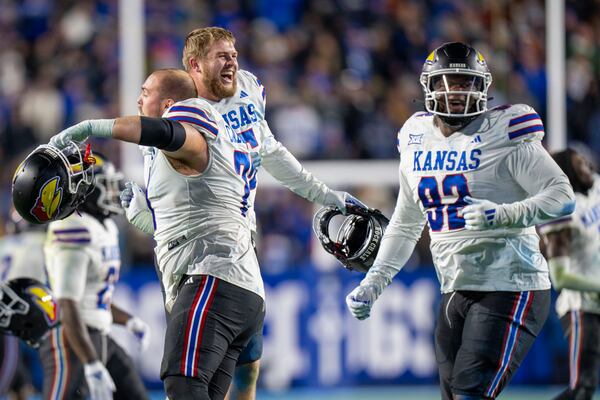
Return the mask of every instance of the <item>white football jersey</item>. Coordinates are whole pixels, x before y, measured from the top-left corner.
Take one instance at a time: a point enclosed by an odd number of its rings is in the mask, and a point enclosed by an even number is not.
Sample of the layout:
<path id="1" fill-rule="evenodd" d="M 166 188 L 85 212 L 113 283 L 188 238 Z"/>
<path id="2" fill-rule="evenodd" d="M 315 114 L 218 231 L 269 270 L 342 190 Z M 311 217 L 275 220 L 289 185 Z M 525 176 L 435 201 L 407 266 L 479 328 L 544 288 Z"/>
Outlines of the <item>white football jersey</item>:
<path id="1" fill-rule="evenodd" d="M 184 274 L 206 274 L 214 276 L 253 292 L 264 298 L 264 290 L 257 259 L 251 241 L 248 213 L 252 206 L 250 196 L 255 172 L 252 166 L 246 141 L 229 128 L 219 113 L 203 99 L 189 99 L 176 103 L 162 117 L 191 124 L 205 137 L 209 150 L 209 162 L 205 172 L 195 176 L 182 175 L 173 168 L 163 152 L 154 150 L 149 160 L 149 177 L 147 185 L 147 195 L 155 220 L 156 253 L 166 292 L 166 304 L 169 309 L 176 297 L 176 286 Z"/>
<path id="2" fill-rule="evenodd" d="M 208 101 L 222 116 L 231 129 L 246 143 L 249 151 L 259 153 L 262 158 L 262 167 L 282 184 L 304 198 L 322 204 L 328 190 L 327 186 L 306 171 L 294 156 L 276 139 L 271 131 L 265 118 L 266 98 L 265 88 L 257 77 L 245 70 L 239 70 L 237 76 L 237 92 L 231 97 L 225 98 L 217 102 Z M 248 214 L 252 230 L 256 232 L 256 218 L 253 206 L 256 192 L 257 184 L 254 170 L 250 178 L 250 192 L 248 198 L 249 209 Z"/>
<path id="3" fill-rule="evenodd" d="M 112 323 L 111 304 L 115 284 L 118 280 L 121 264 L 118 231 L 116 224 L 110 219 L 106 219 L 102 222 L 86 213 L 74 214 L 62 220 L 51 222 L 48 226 L 47 238 L 44 248 L 46 264 L 51 289 L 57 299 L 65 298 L 77 301 L 81 317 L 86 325 L 97 329 L 108 334 Z"/>
<path id="4" fill-rule="evenodd" d="M 8 235 L 0 238 L 0 281 L 5 281 L 17 278 L 32 278 L 47 284 L 46 270 L 45 272 L 43 247 L 46 235 L 45 231 L 34 230 L 22 232 L 14 235 Z"/>
<path id="5" fill-rule="evenodd" d="M 539 226 L 540 233 L 545 234 L 570 228 L 571 232 L 570 257 L 570 270 L 574 273 L 592 278 L 597 281 L 600 276 L 600 176 L 596 176 L 593 187 L 589 190 L 588 194 L 576 193 L 576 206 L 573 214 Z M 556 311 L 560 317 L 571 310 L 580 310 L 600 314 L 600 296 L 596 293 L 562 289 L 556 303 Z"/>
<path id="6" fill-rule="evenodd" d="M 249 151 L 254 152 L 259 152 L 266 139 L 273 136 L 265 119 L 265 105 L 266 101 L 265 89 L 260 80 L 255 76 L 249 72 L 244 70 L 239 70 L 237 74 L 237 92 L 231 97 L 225 98 L 217 102 L 208 101 L 222 116 L 228 126 L 237 134 L 241 137 L 246 144 Z M 256 217 L 253 205 L 255 199 L 257 183 L 256 178 L 256 171 L 254 171 L 252 176 L 249 196 L 248 201 L 251 206 L 248 213 L 248 217 L 250 221 L 251 229 L 256 232 Z"/>
<path id="7" fill-rule="evenodd" d="M 539 250 L 539 240 L 534 227 L 522 228 L 509 227 L 482 231 L 469 231 L 464 228 L 465 223 L 462 214 L 466 196 L 488 200 L 499 204 L 520 201 L 536 194 L 557 181 L 569 181 L 541 145 L 544 129 L 538 114 L 528 105 L 506 105 L 489 110 L 449 137 L 445 137 L 434 123 L 434 115 L 424 112 L 415 113 L 404 125 L 398 135 L 398 147 L 400 154 L 400 193 L 391 225 L 393 232 L 416 242 L 426 220 L 429 226 L 433 259 L 443 293 L 456 290 L 501 291 L 524 291 L 550 288 L 549 271 L 545 260 Z"/>

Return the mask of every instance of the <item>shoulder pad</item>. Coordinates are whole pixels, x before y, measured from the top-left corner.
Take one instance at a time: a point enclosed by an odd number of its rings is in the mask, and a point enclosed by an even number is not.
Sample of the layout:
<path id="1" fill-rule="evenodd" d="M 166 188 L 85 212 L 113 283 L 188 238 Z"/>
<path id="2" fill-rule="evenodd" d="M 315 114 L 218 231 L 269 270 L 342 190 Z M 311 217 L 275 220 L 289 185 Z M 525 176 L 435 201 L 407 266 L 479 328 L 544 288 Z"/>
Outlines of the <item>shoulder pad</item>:
<path id="1" fill-rule="evenodd" d="M 426 112 L 416 112 L 403 124 L 397 135 L 397 148 L 400 153 L 401 149 L 411 144 L 419 144 L 422 142 L 425 131 L 425 124 L 430 124 L 433 117 L 433 114 Z"/>
<path id="2" fill-rule="evenodd" d="M 266 90 L 260 79 L 250 72 L 245 70 L 238 70 L 238 78 L 240 85 L 240 91 L 246 91 L 247 95 L 254 96 L 259 100 L 264 103 L 266 100 Z"/>
<path id="3" fill-rule="evenodd" d="M 259 88 L 263 87 L 262 82 L 255 75 L 250 72 L 246 70 L 239 70 L 238 73 L 239 77 L 244 83 L 254 87 Z"/>
<path id="4" fill-rule="evenodd" d="M 48 235 L 52 235 L 52 241 L 54 242 L 68 244 L 85 244 L 91 242 L 91 233 L 89 227 L 86 225 L 84 217 L 74 214 L 64 219 L 52 222 L 48 226 Z"/>
<path id="5" fill-rule="evenodd" d="M 214 109 L 206 100 L 199 98 L 193 98 L 178 102 L 173 105 L 163 114 L 163 118 L 167 118 L 176 121 L 188 123 L 198 128 L 201 128 L 211 133 L 216 136 L 218 133 L 218 126 L 217 121 L 218 115 Z"/>
<path id="6" fill-rule="evenodd" d="M 240 87 L 242 91 L 248 91 L 248 95 L 252 96 L 262 103 L 264 108 L 266 101 L 266 90 L 260 79 L 250 72 L 245 70 L 239 70 L 238 73 L 241 83 Z"/>
<path id="7" fill-rule="evenodd" d="M 542 120 L 536 111 L 530 106 L 523 104 L 517 104 L 504 109 L 497 110 L 504 113 L 503 118 L 506 124 L 506 133 L 508 141 L 517 143 L 525 141 L 540 140 L 544 137 L 544 128 Z"/>

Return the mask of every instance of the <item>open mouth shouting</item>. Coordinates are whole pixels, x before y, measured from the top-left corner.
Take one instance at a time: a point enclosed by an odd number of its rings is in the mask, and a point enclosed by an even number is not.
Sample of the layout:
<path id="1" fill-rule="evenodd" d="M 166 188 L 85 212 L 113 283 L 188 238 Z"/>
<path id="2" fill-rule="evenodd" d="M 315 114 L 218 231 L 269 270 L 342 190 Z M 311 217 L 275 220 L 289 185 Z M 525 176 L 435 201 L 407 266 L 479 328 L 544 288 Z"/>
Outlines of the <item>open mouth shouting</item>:
<path id="1" fill-rule="evenodd" d="M 220 77 L 221 75 L 221 80 L 222 84 L 227 85 L 232 85 L 234 80 L 235 72 L 234 70 L 227 70 L 222 72 L 221 71 Z"/>
<path id="2" fill-rule="evenodd" d="M 448 102 L 450 110 L 448 110 L 452 113 L 459 113 L 465 111 L 466 99 L 458 98 L 455 99 L 449 99 Z M 460 96 L 463 97 L 465 96 Z"/>

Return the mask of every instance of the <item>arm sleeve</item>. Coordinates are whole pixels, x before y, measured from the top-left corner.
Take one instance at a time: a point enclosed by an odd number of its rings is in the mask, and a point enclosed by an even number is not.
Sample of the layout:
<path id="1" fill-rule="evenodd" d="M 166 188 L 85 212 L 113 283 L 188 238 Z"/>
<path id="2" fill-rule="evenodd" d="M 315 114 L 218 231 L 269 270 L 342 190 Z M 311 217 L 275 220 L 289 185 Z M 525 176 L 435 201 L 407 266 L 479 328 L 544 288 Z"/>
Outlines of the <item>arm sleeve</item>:
<path id="1" fill-rule="evenodd" d="M 406 178 L 400 168 L 400 187 L 397 201 L 393 215 L 382 239 L 381 245 L 373 265 L 369 270 L 362 283 L 376 286 L 379 295 L 409 259 L 422 232 L 425 222 L 421 209 L 414 200 L 411 189 Z"/>
<path id="2" fill-rule="evenodd" d="M 511 174 L 518 184 L 531 196 L 524 200 L 509 204 L 502 205 L 506 213 L 507 221 L 506 225 L 516 227 L 528 227 L 571 214 L 575 207 L 575 196 L 572 188 L 566 176 L 543 147 L 539 140 L 521 142 L 506 159 L 507 166 Z"/>
<path id="3" fill-rule="evenodd" d="M 264 139 L 261 150 L 262 164 L 263 168 L 277 180 L 286 187 L 302 197 L 312 202 L 323 204 L 327 195 L 331 190 L 322 182 L 316 178 L 302 166 L 286 147 L 276 140 L 272 134 L 267 134 Z M 261 129 L 270 131 L 266 121 L 261 121 Z"/>
<path id="4" fill-rule="evenodd" d="M 53 292 L 57 299 L 70 299 L 78 302 L 83 298 L 87 274 L 87 266 L 90 261 L 89 257 L 85 250 L 73 248 L 64 248 L 59 250 L 53 255 L 52 265 L 55 267 L 49 272 L 51 285 Z"/>

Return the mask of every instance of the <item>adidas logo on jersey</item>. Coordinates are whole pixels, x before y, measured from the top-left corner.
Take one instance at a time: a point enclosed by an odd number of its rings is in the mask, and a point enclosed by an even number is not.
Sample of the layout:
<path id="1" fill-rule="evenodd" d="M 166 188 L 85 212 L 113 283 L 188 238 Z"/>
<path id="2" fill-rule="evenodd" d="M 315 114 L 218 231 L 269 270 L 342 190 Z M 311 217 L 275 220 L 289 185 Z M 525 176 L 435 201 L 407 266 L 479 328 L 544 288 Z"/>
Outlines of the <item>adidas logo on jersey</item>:
<path id="1" fill-rule="evenodd" d="M 245 91 L 241 90 L 240 94 L 240 98 L 244 98 L 249 96 L 248 95 Z"/>
<path id="2" fill-rule="evenodd" d="M 470 143 L 478 143 L 482 142 L 480 135 L 476 135 L 471 141 Z"/>

